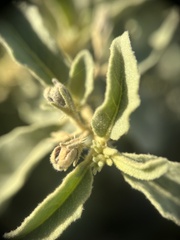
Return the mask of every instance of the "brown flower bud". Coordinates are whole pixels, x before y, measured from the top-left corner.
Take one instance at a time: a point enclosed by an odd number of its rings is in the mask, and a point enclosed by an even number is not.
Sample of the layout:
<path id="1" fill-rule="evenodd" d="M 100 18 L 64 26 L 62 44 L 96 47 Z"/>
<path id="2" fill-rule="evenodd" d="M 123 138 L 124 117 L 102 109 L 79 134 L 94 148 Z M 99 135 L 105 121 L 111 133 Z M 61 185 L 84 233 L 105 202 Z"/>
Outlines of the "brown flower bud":
<path id="1" fill-rule="evenodd" d="M 67 169 L 72 163 L 77 162 L 80 154 L 79 154 L 80 152 L 78 148 L 69 148 L 65 146 L 56 146 L 51 155 L 50 160 L 54 168 L 59 171 L 66 171 Z"/>

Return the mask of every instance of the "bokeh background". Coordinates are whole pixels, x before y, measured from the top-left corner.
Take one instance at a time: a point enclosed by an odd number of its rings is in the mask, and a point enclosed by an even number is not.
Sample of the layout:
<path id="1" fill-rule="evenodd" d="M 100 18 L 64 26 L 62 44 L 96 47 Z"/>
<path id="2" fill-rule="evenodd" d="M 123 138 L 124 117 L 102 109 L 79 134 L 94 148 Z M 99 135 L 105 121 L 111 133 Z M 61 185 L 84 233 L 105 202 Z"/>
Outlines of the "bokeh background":
<path id="1" fill-rule="evenodd" d="M 104 0 L 86 0 L 82 1 L 65 0 L 47 1 L 37 0 L 32 2 L 37 5 L 47 27 L 61 48 L 73 58 L 81 49 L 86 48 L 90 50 L 98 64 L 104 66 L 108 58 L 110 42 L 113 38 L 122 34 L 125 30 L 129 30 L 133 49 L 137 58 L 141 74 L 140 92 L 141 106 L 132 114 L 130 131 L 114 144 L 120 151 L 140 153 L 148 153 L 165 157 L 172 161 L 180 162 L 180 43 L 179 10 L 178 1 L 152 0 L 146 1 L 116 0 L 112 1 Z M 61 237 L 62 240 L 76 239 L 81 240 L 127 240 L 134 239 L 143 240 L 159 239 L 176 240 L 180 239 L 180 228 L 173 223 L 161 217 L 154 207 L 148 202 L 142 194 L 132 189 L 123 179 L 120 172 L 114 168 L 105 167 L 102 172 L 95 177 L 93 191 L 91 196 L 85 205 L 82 218 L 70 226 Z M 29 73 L 26 69 L 14 63 L 4 47 L 0 44 L 0 135 L 2 136 L 18 126 L 25 126 L 35 121 L 43 114 L 38 112 L 42 99 L 42 87 Z M 58 186 L 65 174 L 54 171 L 49 162 L 49 156 L 47 156 L 32 171 L 25 184 L 4 206 L 0 213 L 0 230 L 1 236 L 5 232 L 16 228 L 22 221 L 44 198 Z M 102 69 L 97 94 L 103 97 L 105 76 Z M 99 100 L 91 98 L 92 104 L 96 105 Z M 5 8 L 1 6 L 1 13 Z"/>

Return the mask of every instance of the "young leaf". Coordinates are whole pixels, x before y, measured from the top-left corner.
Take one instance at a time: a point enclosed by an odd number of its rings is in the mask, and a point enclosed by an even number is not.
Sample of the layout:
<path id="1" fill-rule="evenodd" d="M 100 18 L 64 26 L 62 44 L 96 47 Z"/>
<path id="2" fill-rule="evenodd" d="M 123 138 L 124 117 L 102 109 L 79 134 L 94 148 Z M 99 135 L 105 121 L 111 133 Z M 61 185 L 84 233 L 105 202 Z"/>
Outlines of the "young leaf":
<path id="1" fill-rule="evenodd" d="M 91 93 L 93 89 L 93 70 L 94 72 L 93 65 L 93 60 L 91 54 L 86 50 L 82 50 L 76 57 L 73 62 L 71 66 L 69 78 L 68 87 L 71 93 L 74 97 L 78 104 L 81 105 L 85 103 L 88 97 Z"/>
<path id="2" fill-rule="evenodd" d="M 132 51 L 128 34 L 126 31 L 123 35 L 115 39 L 112 43 L 110 50 L 110 56 L 108 69 L 107 76 L 107 86 L 104 103 L 96 110 L 92 120 L 92 126 L 94 131 L 99 137 L 110 138 L 114 140 L 118 140 L 121 136 L 127 132 L 129 128 L 129 117 L 132 112 L 136 109 L 140 102 L 138 94 L 139 76 L 136 60 Z"/>
<path id="3" fill-rule="evenodd" d="M 65 62 L 63 55 L 59 50 L 54 41 L 47 30 L 44 26 L 40 15 L 36 7 L 28 4 L 24 2 L 24 3 L 19 5 L 18 7 L 13 5 L 8 7 L 8 9 L 2 13 L 1 11 L 0 22 L 0 41 L 6 48 L 15 60 L 23 65 L 28 68 L 31 72 L 43 85 L 47 84 L 51 84 L 51 79 L 55 77 L 56 78 L 63 82 L 67 81 L 69 68 Z"/>
<path id="4" fill-rule="evenodd" d="M 174 222 L 178 225 L 180 225 L 180 163 L 174 162 L 169 162 L 168 167 L 168 171 L 163 175 L 159 178 L 151 181 L 145 181 L 139 180 L 133 177 L 128 176 L 127 174 L 123 174 L 125 179 L 133 188 L 138 190 L 143 193 L 160 213 L 162 216 Z"/>
<path id="5" fill-rule="evenodd" d="M 158 178 L 162 175 L 167 172 L 168 168 L 168 161 L 166 158 L 158 157 L 151 155 L 142 154 L 136 155 L 138 154 L 124 153 L 120 153 L 122 154 L 117 154 L 112 157 L 112 159 L 116 167 L 124 173 L 132 177 L 142 180 L 152 180 Z"/>
<path id="6" fill-rule="evenodd" d="M 46 154 L 52 150 L 55 144 L 49 139 L 47 139 L 52 131 L 59 129 L 59 126 L 55 125 L 36 125 L 29 126 L 25 127 L 20 127 L 15 129 L 11 132 L 5 135 L 0 138 L 0 154 L 1 158 L 0 167 L 0 206 L 9 198 L 19 190 L 23 185 L 28 174 L 32 169 Z"/>
<path id="7" fill-rule="evenodd" d="M 89 196 L 91 192 L 92 186 L 92 179 L 93 181 L 91 170 L 89 170 L 89 162 L 84 161 L 80 164 L 69 174 L 65 178 L 60 186 L 52 193 L 40 204 L 37 207 L 24 221 L 16 230 L 10 232 L 5 234 L 5 237 L 8 238 L 18 239 L 20 238 L 28 240 L 33 239 L 55 239 L 74 221 L 80 217 L 83 209 L 83 205 Z"/>

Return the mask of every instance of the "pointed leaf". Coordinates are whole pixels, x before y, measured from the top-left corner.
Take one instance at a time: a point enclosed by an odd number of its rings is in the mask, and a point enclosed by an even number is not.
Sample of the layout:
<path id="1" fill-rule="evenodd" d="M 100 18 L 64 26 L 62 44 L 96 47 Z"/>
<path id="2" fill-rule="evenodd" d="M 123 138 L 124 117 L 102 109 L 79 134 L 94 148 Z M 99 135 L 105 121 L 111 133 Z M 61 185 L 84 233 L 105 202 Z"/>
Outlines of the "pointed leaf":
<path id="1" fill-rule="evenodd" d="M 136 179 L 125 174 L 124 175 L 125 180 L 135 189 L 136 189 L 143 193 L 160 213 L 162 216 L 174 222 L 178 225 L 180 225 L 180 163 L 174 162 L 169 162 L 169 168 L 167 172 L 159 178 L 152 181 L 144 181 Z"/>
<path id="2" fill-rule="evenodd" d="M 137 68 L 137 63 L 131 48 L 129 37 L 127 31 L 123 35 L 115 39 L 112 43 L 110 50 L 110 56 L 107 77 L 107 86 L 104 103 L 96 110 L 92 120 L 92 126 L 94 131 L 98 136 L 108 138 L 112 138 L 113 140 L 117 140 L 124 134 L 128 131 L 129 127 L 129 117 L 132 112 L 136 109 L 140 102 L 138 94 L 139 80 L 139 74 Z"/>
<path id="3" fill-rule="evenodd" d="M 158 157 L 152 155 L 138 154 L 140 155 L 127 153 L 122 153 L 120 154 L 116 154 L 116 155 L 112 157 L 112 159 L 117 168 L 123 172 L 123 173 L 128 174 L 128 175 L 141 180 L 152 180 L 158 178 L 165 173 L 168 169 L 168 161 L 166 158 Z"/>
<path id="4" fill-rule="evenodd" d="M 68 67 L 64 59 L 63 54 L 59 50 L 56 45 L 54 41 L 45 27 L 44 27 L 42 19 L 36 7 L 32 5 L 29 5 L 25 3 L 19 5 L 18 7 L 13 5 L 8 8 L 3 14 L 1 11 L 0 22 L 0 42 L 5 46 L 8 51 L 16 61 L 27 67 L 36 78 L 43 84 L 51 84 L 51 79 L 55 77 L 64 83 L 68 77 Z"/>
<path id="5" fill-rule="evenodd" d="M 73 62 L 71 67 L 70 72 L 68 87 L 71 93 L 74 97 L 80 106 L 81 105 L 85 103 L 88 97 L 91 93 L 93 89 L 93 76 L 94 72 L 93 60 L 91 54 L 86 50 L 82 50 L 76 57 Z"/>
<path id="6" fill-rule="evenodd" d="M 24 221 L 20 227 L 13 231 L 4 235 L 7 238 L 19 239 L 20 238 L 28 240 L 33 239 L 55 239 L 74 221 L 80 217 L 83 209 L 83 205 L 89 196 L 91 192 L 92 186 L 92 174 L 89 168 L 89 163 L 85 162 L 81 162 L 70 174 L 68 174 L 65 178 L 60 186 L 52 193 L 40 204 L 37 207 Z"/>
<path id="7" fill-rule="evenodd" d="M 166 48 L 172 39 L 175 31 L 179 25 L 179 14 L 178 9 L 174 8 L 171 8 L 167 16 L 164 20 L 160 27 L 154 32 L 151 35 L 149 39 L 149 43 L 152 48 L 157 51 L 160 51 Z"/>
<path id="8" fill-rule="evenodd" d="M 28 174 L 37 163 L 49 152 L 53 149 L 55 143 L 54 143 L 49 139 L 47 139 L 52 131 L 59 129 L 59 126 L 55 125 L 36 125 L 29 126 L 25 127 L 20 127 L 15 129 L 11 132 L 5 135 L 0 138 L 0 154 L 1 158 L 0 165 L 0 205 L 17 192 L 23 185 Z"/>

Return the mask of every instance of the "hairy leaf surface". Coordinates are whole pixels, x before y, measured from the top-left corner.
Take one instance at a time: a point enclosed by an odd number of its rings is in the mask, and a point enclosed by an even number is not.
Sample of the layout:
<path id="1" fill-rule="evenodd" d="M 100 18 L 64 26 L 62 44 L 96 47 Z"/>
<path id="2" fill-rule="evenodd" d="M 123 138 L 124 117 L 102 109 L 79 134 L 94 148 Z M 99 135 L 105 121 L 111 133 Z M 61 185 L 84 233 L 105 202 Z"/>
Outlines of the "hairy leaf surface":
<path id="1" fill-rule="evenodd" d="M 70 74 L 69 78 L 68 87 L 72 95 L 74 96 L 77 103 L 81 105 L 85 103 L 88 97 L 91 93 L 93 89 L 93 85 L 94 79 L 93 80 L 94 69 L 93 60 L 91 54 L 86 50 L 82 50 L 76 57 L 73 62 L 70 70 Z"/>
<path id="2" fill-rule="evenodd" d="M 83 209 L 83 205 L 89 196 L 91 192 L 92 186 L 92 179 L 93 181 L 91 170 L 89 170 L 89 163 L 83 162 L 69 174 L 65 178 L 60 186 L 52 193 L 40 204 L 37 207 L 24 221 L 17 229 L 9 233 L 5 234 L 6 239 L 7 238 L 19 239 L 20 238 L 28 240 L 33 239 L 55 239 L 74 221 L 80 217 Z"/>
<path id="3" fill-rule="evenodd" d="M 51 132 L 56 130 L 60 127 L 56 125 L 36 125 L 29 126 L 25 127 L 20 127 L 15 129 L 11 132 L 5 135 L 0 138 L 0 157 L 1 155 L 0 164 L 0 206 L 3 203 L 19 190 L 23 185 L 30 171 L 47 153 L 51 151 L 55 144 L 49 138 Z"/>
<path id="4" fill-rule="evenodd" d="M 96 110 L 92 120 L 92 126 L 94 131 L 99 137 L 110 138 L 114 140 L 118 140 L 121 136 L 127 132 L 129 128 L 129 117 L 132 112 L 136 109 L 139 104 L 138 88 L 139 86 L 139 73 L 138 73 L 136 60 L 131 48 L 129 37 L 127 31 L 123 35 L 113 40 L 112 44 L 110 48 L 110 56 L 107 75 L 107 86 L 106 90 L 105 97 L 103 104 Z"/>
<path id="5" fill-rule="evenodd" d="M 112 159 L 117 168 L 123 172 L 123 173 L 128 174 L 128 175 L 141 180 L 152 180 L 158 178 L 165 173 L 168 169 L 168 161 L 166 158 L 158 157 L 152 155 L 138 154 L 140 155 L 128 153 L 122 153 L 120 154 L 116 154 Z"/>
<path id="6" fill-rule="evenodd" d="M 0 40 L 5 47 L 15 60 L 19 63 L 23 65 L 30 70 L 33 75 L 44 85 L 47 84 L 51 84 L 51 79 L 56 78 L 63 82 L 67 81 L 69 69 L 67 65 L 64 60 L 65 58 L 56 45 L 54 41 L 47 30 L 44 26 L 40 15 L 36 7 L 34 6 L 23 3 L 18 6 L 19 7 L 13 5 L 8 7 L 8 9 L 2 13 L 1 11 L 0 22 Z"/>
<path id="7" fill-rule="evenodd" d="M 169 167 L 167 172 L 159 178 L 151 181 L 145 181 L 139 180 L 133 177 L 131 177 L 126 174 L 123 175 L 125 179 L 133 188 L 138 190 L 144 194 L 150 201 L 159 212 L 164 217 L 175 222 L 178 225 L 180 225 L 180 170 L 180 163 L 174 162 L 169 162 Z"/>

